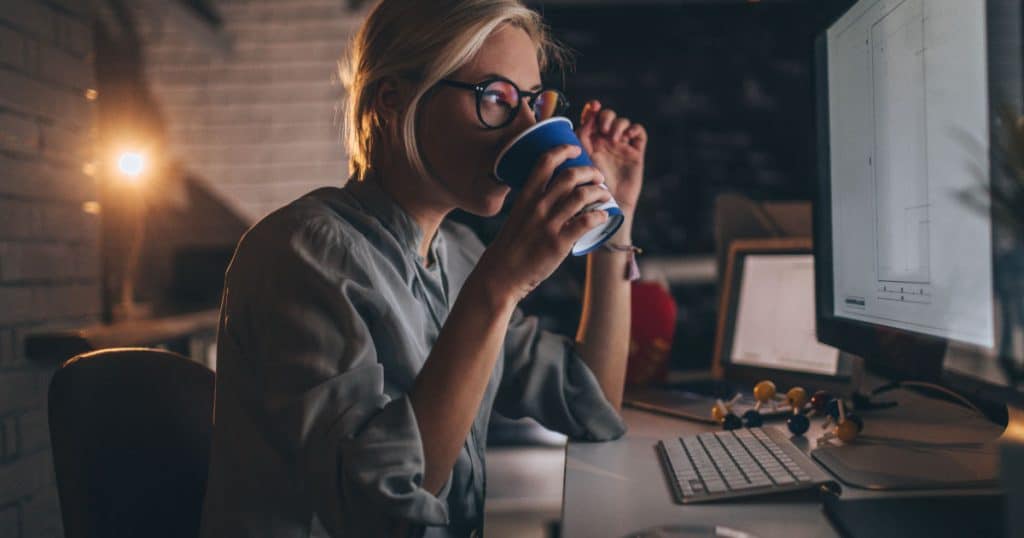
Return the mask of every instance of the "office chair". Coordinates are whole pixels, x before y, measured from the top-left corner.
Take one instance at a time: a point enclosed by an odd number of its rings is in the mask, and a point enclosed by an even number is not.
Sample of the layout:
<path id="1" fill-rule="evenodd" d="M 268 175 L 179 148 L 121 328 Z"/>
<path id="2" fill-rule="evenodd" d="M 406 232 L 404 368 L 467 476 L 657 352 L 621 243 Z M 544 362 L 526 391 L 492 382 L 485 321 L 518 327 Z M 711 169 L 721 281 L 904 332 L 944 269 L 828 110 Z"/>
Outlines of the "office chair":
<path id="1" fill-rule="evenodd" d="M 178 354 L 156 349 L 121 348 L 95 351 L 70 358 L 55 374 L 49 388 L 49 422 L 55 471 L 66 538 L 121 537 L 197 537 L 206 482 L 213 414 L 214 372 Z"/>

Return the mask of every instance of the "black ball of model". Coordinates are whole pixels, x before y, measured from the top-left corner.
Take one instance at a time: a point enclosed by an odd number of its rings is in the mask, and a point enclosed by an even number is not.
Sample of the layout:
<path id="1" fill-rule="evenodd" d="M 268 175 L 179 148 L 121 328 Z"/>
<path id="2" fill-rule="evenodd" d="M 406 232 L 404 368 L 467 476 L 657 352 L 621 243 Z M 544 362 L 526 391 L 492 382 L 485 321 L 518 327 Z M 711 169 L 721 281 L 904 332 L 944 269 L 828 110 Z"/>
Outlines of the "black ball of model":
<path id="1" fill-rule="evenodd" d="M 744 413 L 743 417 L 743 421 L 746 427 L 759 427 L 763 425 L 763 418 L 760 413 L 756 410 L 750 409 Z"/>
<path id="2" fill-rule="evenodd" d="M 795 435 L 803 435 L 809 430 L 810 422 L 806 416 L 799 414 L 793 414 L 787 421 L 787 426 L 791 433 Z"/>

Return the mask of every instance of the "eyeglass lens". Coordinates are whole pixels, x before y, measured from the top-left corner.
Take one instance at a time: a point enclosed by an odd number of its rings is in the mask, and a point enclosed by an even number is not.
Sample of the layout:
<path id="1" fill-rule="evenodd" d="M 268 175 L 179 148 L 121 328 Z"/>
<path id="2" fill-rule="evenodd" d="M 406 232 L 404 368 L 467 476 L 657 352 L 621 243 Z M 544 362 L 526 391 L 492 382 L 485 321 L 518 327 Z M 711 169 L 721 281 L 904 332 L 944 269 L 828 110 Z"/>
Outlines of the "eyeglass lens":
<path id="1" fill-rule="evenodd" d="M 513 84 L 499 80 L 491 82 L 484 90 L 480 100 L 480 113 L 483 120 L 487 125 L 495 127 L 504 125 L 511 120 L 521 100 L 519 92 Z M 546 90 L 536 97 L 533 104 L 533 110 L 537 121 L 543 121 L 559 113 L 560 97 L 556 90 Z"/>

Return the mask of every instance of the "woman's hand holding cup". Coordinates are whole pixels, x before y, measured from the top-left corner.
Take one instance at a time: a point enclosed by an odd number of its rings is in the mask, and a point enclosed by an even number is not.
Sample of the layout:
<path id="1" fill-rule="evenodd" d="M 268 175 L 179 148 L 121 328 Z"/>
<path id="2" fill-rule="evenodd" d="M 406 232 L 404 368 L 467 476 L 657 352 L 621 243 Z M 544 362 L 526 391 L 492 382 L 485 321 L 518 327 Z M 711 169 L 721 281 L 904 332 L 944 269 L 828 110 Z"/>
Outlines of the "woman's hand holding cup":
<path id="1" fill-rule="evenodd" d="M 566 161 L 580 156 L 582 149 L 576 145 L 566 144 L 546 151 L 537 162 L 513 204 L 508 219 L 479 262 L 478 269 L 485 271 L 487 279 L 511 295 L 510 299 L 515 302 L 520 301 L 541 282 L 553 273 L 570 252 L 574 244 L 586 233 L 609 219 L 608 213 L 603 210 L 583 211 L 588 207 L 602 204 L 612 199 L 604 184 L 604 175 L 594 166 L 578 166 L 563 169 L 551 180 L 556 169 Z"/>

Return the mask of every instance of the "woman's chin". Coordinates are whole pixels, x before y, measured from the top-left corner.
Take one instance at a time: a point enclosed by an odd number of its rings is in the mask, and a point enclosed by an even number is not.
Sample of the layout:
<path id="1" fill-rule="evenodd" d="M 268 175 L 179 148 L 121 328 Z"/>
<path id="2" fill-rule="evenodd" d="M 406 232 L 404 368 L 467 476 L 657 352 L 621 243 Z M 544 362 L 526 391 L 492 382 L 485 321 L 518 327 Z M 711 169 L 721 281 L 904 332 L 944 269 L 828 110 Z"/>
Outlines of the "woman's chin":
<path id="1" fill-rule="evenodd" d="M 498 214 L 504 205 L 505 199 L 511 190 L 506 186 L 502 186 L 500 191 L 492 193 L 474 203 L 472 208 L 463 208 L 466 210 L 480 217 L 492 217 Z"/>

